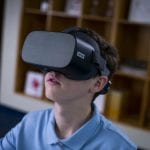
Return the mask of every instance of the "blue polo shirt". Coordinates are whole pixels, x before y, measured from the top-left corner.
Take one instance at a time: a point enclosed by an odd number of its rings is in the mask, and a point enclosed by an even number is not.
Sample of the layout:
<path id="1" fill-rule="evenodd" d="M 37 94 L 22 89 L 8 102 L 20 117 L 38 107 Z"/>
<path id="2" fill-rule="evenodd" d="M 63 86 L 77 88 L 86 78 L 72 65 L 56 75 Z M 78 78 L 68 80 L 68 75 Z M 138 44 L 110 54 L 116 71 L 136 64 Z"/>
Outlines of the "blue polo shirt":
<path id="1" fill-rule="evenodd" d="M 59 138 L 56 133 L 54 128 L 55 124 L 54 111 L 53 109 L 42 110 L 34 112 L 29 113 L 24 117 L 20 123 L 9 132 L 8 132 L 4 138 L 0 139 L 0 150 L 133 150 L 137 149 L 136 147 L 119 129 L 103 116 L 100 114 L 95 105 L 95 109 L 92 118 L 87 122 L 71 136 L 65 139 L 59 139 Z"/>

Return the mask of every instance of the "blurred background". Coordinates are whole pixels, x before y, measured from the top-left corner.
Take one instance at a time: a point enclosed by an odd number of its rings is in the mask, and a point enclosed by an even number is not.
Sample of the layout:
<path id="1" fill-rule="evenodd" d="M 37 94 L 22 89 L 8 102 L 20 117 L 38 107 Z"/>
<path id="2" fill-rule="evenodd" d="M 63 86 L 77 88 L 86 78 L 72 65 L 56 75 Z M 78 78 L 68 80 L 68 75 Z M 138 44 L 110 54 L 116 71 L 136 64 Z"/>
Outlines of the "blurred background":
<path id="1" fill-rule="evenodd" d="M 120 64 L 118 70 L 112 80 L 113 83 L 110 92 L 104 96 L 100 96 L 96 98 L 95 102 L 99 109 L 99 111 L 116 124 L 142 149 L 150 149 L 150 68 L 150 0 L 65 0 L 0 0 L 0 81 L 0 137 L 4 136 L 8 130 L 18 123 L 27 112 L 47 108 L 53 106 L 52 102 L 48 101 L 44 96 L 43 81 L 43 75 L 40 71 L 33 67 L 24 63 L 21 58 L 21 51 L 24 39 L 28 33 L 35 30 L 60 31 L 68 27 L 74 26 L 78 26 L 91 29 L 96 31 L 118 49 L 120 57 Z"/>

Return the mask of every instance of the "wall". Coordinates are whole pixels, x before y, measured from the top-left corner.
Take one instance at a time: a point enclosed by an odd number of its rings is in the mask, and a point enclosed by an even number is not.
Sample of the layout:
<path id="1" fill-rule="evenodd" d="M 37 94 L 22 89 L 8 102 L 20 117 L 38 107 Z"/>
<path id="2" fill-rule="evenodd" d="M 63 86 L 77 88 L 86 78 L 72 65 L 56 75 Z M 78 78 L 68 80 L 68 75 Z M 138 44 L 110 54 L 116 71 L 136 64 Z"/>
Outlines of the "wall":
<path id="1" fill-rule="evenodd" d="M 40 101 L 38 101 L 32 98 L 29 99 L 29 98 L 23 95 L 20 95 L 14 92 L 15 76 L 16 65 L 18 45 L 19 34 L 21 18 L 22 4 L 22 0 L 6 0 L 5 3 L 4 22 L 2 38 L 2 52 L 3 50 L 2 57 L 2 67 L 1 88 L 1 95 L 0 102 L 5 105 L 12 107 L 19 110 L 19 109 L 23 111 L 28 111 L 40 109 L 49 107 L 48 103 L 44 103 Z"/>

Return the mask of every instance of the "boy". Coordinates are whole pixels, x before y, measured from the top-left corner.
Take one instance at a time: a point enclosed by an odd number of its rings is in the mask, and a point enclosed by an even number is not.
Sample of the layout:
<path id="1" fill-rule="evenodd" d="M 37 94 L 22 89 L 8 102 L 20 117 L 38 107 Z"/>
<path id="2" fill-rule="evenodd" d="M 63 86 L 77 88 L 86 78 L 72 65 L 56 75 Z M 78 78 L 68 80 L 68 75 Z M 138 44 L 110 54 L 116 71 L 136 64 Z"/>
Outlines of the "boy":
<path id="1" fill-rule="evenodd" d="M 106 94 L 110 86 L 110 81 L 118 65 L 118 55 L 115 49 L 101 37 L 93 31 L 76 27 L 73 28 L 67 29 L 61 33 L 35 32 L 31 34 L 26 41 L 23 48 L 24 51 L 22 56 L 25 61 L 32 64 L 37 65 L 46 72 L 44 81 L 45 85 L 45 93 L 46 97 L 54 102 L 53 108 L 29 113 L 22 120 L 19 124 L 8 133 L 6 135 L 0 142 L 0 150 L 134 150 L 138 148 L 116 127 L 102 115 L 98 111 L 96 107 L 93 103 L 94 98 L 99 94 Z M 51 50 L 52 51 L 48 51 L 43 52 L 43 48 Z M 35 56 L 39 54 L 39 58 Z M 58 44 L 54 43 L 58 41 Z"/>

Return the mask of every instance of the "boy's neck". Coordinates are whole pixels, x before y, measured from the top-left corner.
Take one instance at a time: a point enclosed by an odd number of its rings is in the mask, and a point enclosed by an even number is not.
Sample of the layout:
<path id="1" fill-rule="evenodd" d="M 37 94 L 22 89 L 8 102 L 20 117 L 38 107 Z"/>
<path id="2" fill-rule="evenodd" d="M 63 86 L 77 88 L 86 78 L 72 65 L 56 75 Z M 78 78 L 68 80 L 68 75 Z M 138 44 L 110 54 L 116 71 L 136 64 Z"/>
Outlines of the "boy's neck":
<path id="1" fill-rule="evenodd" d="M 85 104 L 85 102 L 83 106 L 80 102 L 80 104 L 75 104 L 72 106 L 64 105 L 54 104 L 55 116 L 56 124 L 55 128 L 58 136 L 63 139 L 68 137 L 70 136 L 77 130 L 86 122 L 91 118 L 92 112 L 91 108 L 89 104 Z"/>

